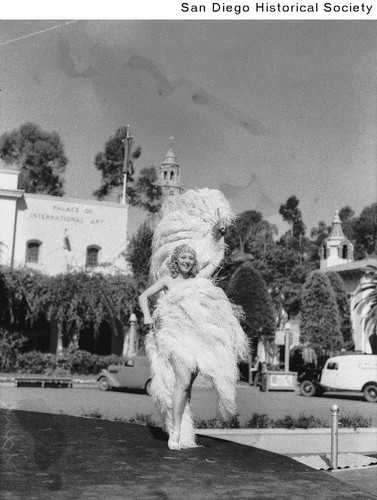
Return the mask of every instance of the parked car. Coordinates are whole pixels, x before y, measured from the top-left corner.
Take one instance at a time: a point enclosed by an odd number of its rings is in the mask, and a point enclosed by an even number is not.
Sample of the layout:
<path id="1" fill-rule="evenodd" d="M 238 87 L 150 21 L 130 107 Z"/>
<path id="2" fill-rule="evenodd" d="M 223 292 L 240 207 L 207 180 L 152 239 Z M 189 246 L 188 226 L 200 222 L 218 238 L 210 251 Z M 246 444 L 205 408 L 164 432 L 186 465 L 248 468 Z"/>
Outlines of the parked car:
<path id="1" fill-rule="evenodd" d="M 363 393 L 365 398 L 368 402 L 377 402 L 377 355 L 360 354 L 362 355 L 348 355 L 332 357 L 327 360 L 319 376 L 313 371 L 303 375 L 300 381 L 300 391 L 303 396 L 309 396 L 320 395 L 327 391 L 359 391 Z"/>
<path id="2" fill-rule="evenodd" d="M 150 394 L 151 375 L 149 362 L 147 356 L 137 356 L 132 358 L 126 358 L 123 364 L 112 364 L 106 369 L 102 370 L 97 379 L 99 390 L 106 391 L 114 388 L 143 389 L 148 394 Z"/>

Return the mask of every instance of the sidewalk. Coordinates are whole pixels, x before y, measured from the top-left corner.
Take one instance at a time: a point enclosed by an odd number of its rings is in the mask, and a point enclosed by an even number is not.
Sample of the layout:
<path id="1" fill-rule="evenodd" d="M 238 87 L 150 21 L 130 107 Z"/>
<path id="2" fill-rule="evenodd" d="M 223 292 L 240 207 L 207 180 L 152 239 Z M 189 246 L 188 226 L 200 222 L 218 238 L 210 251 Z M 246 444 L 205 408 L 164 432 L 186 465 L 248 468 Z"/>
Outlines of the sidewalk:
<path id="1" fill-rule="evenodd" d="M 13 410 L 0 410 L 0 418 L 2 459 L 1 468 L 2 498 L 46 500 L 55 499 L 136 499 L 140 500 L 165 499 L 227 499 L 312 500 L 367 500 L 377 498 L 377 494 L 368 493 L 362 482 L 346 483 L 325 472 L 314 470 L 287 457 L 255 448 L 202 436 L 198 438 L 199 448 L 174 452 L 167 449 L 166 436 L 161 429 L 109 421 Z"/>

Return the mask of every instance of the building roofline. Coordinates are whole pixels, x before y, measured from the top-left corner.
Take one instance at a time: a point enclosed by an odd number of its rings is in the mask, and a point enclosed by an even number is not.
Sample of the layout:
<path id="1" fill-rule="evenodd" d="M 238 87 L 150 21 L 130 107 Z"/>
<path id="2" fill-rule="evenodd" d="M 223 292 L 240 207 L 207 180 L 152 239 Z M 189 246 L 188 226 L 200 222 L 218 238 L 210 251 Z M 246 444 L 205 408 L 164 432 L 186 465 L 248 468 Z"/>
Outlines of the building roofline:
<path id="1" fill-rule="evenodd" d="M 377 259 L 367 258 L 369 259 L 364 259 L 360 260 L 337 265 L 328 267 L 323 270 L 325 272 L 350 272 L 355 271 L 362 270 L 372 265 L 377 267 Z"/>
<path id="2" fill-rule="evenodd" d="M 9 198 L 14 198 L 18 199 L 21 198 L 24 194 L 24 190 L 12 189 L 4 189 L 0 188 L 0 197 Z"/>
<path id="3" fill-rule="evenodd" d="M 125 204 L 125 205 L 113 202 L 109 202 L 96 200 L 92 199 L 72 198 L 39 194 L 29 193 L 24 194 L 25 199 L 37 199 L 53 201 L 57 203 L 72 203 L 89 205 L 105 206 L 124 209 L 125 208 L 129 208 L 129 204 Z"/>

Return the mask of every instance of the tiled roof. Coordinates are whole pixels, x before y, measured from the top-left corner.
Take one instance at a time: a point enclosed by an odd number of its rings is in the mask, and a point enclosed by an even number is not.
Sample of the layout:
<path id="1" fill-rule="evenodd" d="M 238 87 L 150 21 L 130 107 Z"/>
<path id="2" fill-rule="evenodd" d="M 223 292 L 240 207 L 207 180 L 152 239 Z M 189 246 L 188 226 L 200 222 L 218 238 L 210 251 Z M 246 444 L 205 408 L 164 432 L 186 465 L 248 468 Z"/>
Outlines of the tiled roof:
<path id="1" fill-rule="evenodd" d="M 351 262 L 334 266 L 329 267 L 325 269 L 324 268 L 324 272 L 340 272 L 355 271 L 364 269 L 369 266 L 373 266 L 377 267 L 377 259 L 376 259 L 368 258 L 370 259 L 365 259 Z"/>

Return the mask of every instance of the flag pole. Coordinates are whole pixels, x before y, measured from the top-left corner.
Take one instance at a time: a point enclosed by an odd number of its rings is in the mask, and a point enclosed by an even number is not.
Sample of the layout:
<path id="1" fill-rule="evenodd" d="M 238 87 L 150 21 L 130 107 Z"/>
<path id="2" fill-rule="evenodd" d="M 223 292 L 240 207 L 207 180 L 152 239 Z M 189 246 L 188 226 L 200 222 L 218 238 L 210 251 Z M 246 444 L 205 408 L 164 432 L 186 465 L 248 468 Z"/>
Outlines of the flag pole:
<path id="1" fill-rule="evenodd" d="M 122 204 L 125 205 L 126 203 L 126 194 L 128 175 L 131 159 L 132 137 L 129 130 L 130 126 L 127 124 L 127 134 L 125 139 L 123 139 L 124 147 L 124 151 L 123 174 L 123 185 L 122 200 Z"/>

